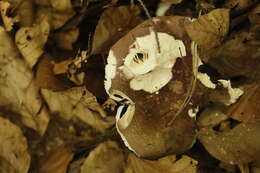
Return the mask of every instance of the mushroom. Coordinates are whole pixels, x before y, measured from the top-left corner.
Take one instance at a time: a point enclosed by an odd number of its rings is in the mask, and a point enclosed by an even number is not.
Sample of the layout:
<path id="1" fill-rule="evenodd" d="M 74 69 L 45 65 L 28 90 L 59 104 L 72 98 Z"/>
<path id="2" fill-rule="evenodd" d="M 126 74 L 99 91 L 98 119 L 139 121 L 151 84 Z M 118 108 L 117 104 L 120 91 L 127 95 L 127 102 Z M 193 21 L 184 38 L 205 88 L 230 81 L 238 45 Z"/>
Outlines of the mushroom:
<path id="1" fill-rule="evenodd" d="M 187 94 L 190 90 L 191 82 L 194 78 L 193 60 L 194 44 L 189 37 L 184 28 L 184 23 L 192 21 L 188 17 L 172 16 L 153 17 L 154 24 L 151 24 L 151 20 L 148 20 L 139 25 L 122 38 L 110 49 L 105 70 L 105 88 L 110 97 L 118 103 L 118 107 L 116 115 L 116 126 L 117 130 L 127 147 L 140 157 L 155 159 L 170 154 L 179 154 L 191 148 L 195 141 L 196 137 L 196 130 L 195 119 L 190 117 L 188 113 L 190 109 L 196 109 L 200 106 L 201 98 L 205 97 L 204 90 L 208 90 L 199 82 L 195 91 L 185 108 L 183 105 L 187 98 Z"/>

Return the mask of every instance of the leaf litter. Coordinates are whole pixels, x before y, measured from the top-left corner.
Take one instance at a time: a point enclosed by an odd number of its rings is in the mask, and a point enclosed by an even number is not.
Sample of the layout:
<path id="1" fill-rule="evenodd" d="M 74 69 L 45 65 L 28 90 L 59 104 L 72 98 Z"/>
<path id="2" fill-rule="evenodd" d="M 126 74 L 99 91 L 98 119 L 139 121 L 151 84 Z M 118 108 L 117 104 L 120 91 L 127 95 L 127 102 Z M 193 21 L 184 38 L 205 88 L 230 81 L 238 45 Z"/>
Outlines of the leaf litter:
<path id="1" fill-rule="evenodd" d="M 140 5 L 140 1 L 117 1 L 85 0 L 81 1 L 59 0 L 42 1 L 38 0 L 8 0 L 0 2 L 1 17 L 0 24 L 0 147 L 0 172 L 17 172 L 21 173 L 32 172 L 78 173 L 93 172 L 155 173 L 159 172 L 174 173 L 238 172 L 247 173 L 258 173 L 260 169 L 259 162 L 260 158 L 259 127 L 260 107 L 259 102 L 260 98 L 259 89 L 260 63 L 259 2 L 252 0 L 203 1 L 173 0 L 151 1 L 143 0 L 144 6 Z M 209 89 L 197 82 L 194 102 L 189 102 L 185 111 L 199 103 L 196 114 L 192 118 L 197 125 L 189 128 L 196 132 L 196 140 L 191 149 L 187 149 L 180 154 L 166 153 L 151 160 L 140 157 L 131 151 L 117 132 L 115 119 L 117 112 L 127 103 L 115 101 L 105 90 L 104 83 L 106 73 L 105 66 L 110 61 L 107 57 L 110 49 L 120 40 L 127 41 L 125 35 L 134 31 L 140 26 L 141 35 L 132 35 L 131 39 L 135 40 L 147 31 L 143 28 L 150 28 L 150 32 L 156 33 L 167 28 L 153 28 L 154 24 L 162 22 L 171 23 L 175 20 L 167 20 L 176 15 L 193 17 L 188 21 L 174 23 L 177 39 L 190 37 L 190 41 L 183 41 L 186 46 L 192 41 L 198 45 L 198 55 L 204 65 L 197 70 L 202 74 L 214 85 L 216 89 Z M 231 98 L 227 91 L 240 91 L 242 93 L 227 105 L 226 98 Z M 149 13 L 153 18 L 161 9 L 160 15 L 168 15 L 157 20 L 147 21 L 145 14 Z M 183 129 L 177 129 L 174 133 L 179 134 L 179 141 L 185 140 L 182 133 Z M 159 128 L 156 133 L 151 135 L 156 139 L 160 134 Z M 123 43 L 118 52 L 124 54 Z M 142 132 L 137 130 L 128 132 L 138 136 L 134 133 Z M 186 48 L 188 55 L 192 53 L 190 48 Z M 228 88 L 224 88 L 224 82 L 228 82 Z M 143 105 L 149 115 L 149 107 Z M 182 32 L 178 29 L 183 23 Z M 160 43 L 154 48 L 156 52 Z M 136 137 L 135 142 L 142 141 Z M 140 52 L 137 57 L 142 58 Z M 168 143 L 164 143 L 166 149 Z M 177 105 L 182 103 L 171 103 Z M 141 23 L 146 20 L 146 24 Z M 127 106 L 124 111 L 128 111 Z"/>

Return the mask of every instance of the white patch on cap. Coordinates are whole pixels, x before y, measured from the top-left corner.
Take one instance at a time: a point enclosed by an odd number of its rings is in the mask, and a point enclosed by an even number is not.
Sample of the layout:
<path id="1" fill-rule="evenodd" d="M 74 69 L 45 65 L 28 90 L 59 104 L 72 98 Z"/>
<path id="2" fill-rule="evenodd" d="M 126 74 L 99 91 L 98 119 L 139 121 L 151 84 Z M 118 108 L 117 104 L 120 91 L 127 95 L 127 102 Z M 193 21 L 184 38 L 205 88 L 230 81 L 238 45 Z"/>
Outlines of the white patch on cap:
<path id="1" fill-rule="evenodd" d="M 156 16 L 164 16 L 167 11 L 171 6 L 171 3 L 165 2 L 159 2 L 156 12 Z"/>
<path id="2" fill-rule="evenodd" d="M 137 37 L 134 43 L 129 47 L 129 53 L 126 57 L 123 66 L 119 67 L 126 77 L 131 79 L 130 83 L 130 87 L 134 90 L 143 90 L 150 93 L 153 93 L 159 90 L 164 86 L 171 80 L 172 76 L 172 70 L 171 70 L 175 63 L 177 58 L 182 58 L 180 57 L 186 56 L 186 51 L 184 43 L 180 40 L 175 40 L 175 38 L 169 34 L 165 33 L 158 32 L 157 34 L 160 47 L 160 54 L 158 50 L 155 32 L 151 31 L 150 34 L 142 37 Z"/>
<path id="3" fill-rule="evenodd" d="M 166 85 L 168 82 L 172 77 L 171 69 L 169 68 L 158 68 L 149 73 L 142 75 L 138 76 L 130 81 L 130 87 L 135 90 L 141 90 L 141 89 L 147 92 L 151 93 L 155 92 L 159 89 Z"/>
<path id="4" fill-rule="evenodd" d="M 109 90 L 110 90 L 112 84 L 112 80 L 116 75 L 116 67 L 117 63 L 116 58 L 114 55 L 113 51 L 111 50 L 110 49 L 109 54 L 107 60 L 107 64 L 105 68 L 105 81 L 104 83 L 106 92 L 109 94 Z"/>
<path id="5" fill-rule="evenodd" d="M 229 101 L 224 104 L 229 105 L 230 105 L 236 102 L 237 99 L 242 95 L 243 95 L 244 91 L 239 88 L 232 88 L 231 83 L 231 81 L 229 80 L 218 80 L 223 86 L 224 87 L 228 89 L 228 92 L 230 97 Z"/>
<path id="6" fill-rule="evenodd" d="M 132 151 L 137 155 L 139 154 L 135 152 L 135 151 L 129 144 L 127 140 L 124 136 L 120 129 L 125 129 L 128 127 L 132 120 L 135 112 L 135 106 L 132 100 L 126 95 L 120 91 L 116 90 L 112 90 L 111 93 L 111 98 L 119 102 L 125 100 L 123 103 L 123 105 L 119 106 L 119 107 L 116 114 L 116 128 L 125 145 Z M 122 111 L 125 106 L 128 106 L 127 107 L 127 109 L 125 113 L 121 116 Z M 125 102 L 125 105 L 124 104 Z"/>

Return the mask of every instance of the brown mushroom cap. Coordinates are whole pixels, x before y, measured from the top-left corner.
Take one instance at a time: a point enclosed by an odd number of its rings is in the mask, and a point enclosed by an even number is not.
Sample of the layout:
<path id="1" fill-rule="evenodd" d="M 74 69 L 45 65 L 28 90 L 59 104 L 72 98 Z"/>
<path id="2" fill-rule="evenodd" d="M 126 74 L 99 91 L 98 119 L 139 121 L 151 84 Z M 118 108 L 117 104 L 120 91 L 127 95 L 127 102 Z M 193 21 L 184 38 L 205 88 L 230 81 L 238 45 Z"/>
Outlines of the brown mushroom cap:
<path id="1" fill-rule="evenodd" d="M 131 31 L 114 45 L 111 50 L 116 58 L 116 76 L 112 79 L 111 90 L 119 90 L 128 96 L 135 104 L 135 113 L 129 125 L 124 129 L 118 125 L 118 129 L 134 152 L 140 156 L 147 158 L 156 158 L 171 153 L 179 154 L 185 151 L 191 147 L 195 141 L 196 129 L 194 120 L 187 115 L 188 109 L 186 108 L 180 115 L 176 117 L 176 114 L 181 107 L 187 95 L 191 81 L 193 80 L 191 44 L 191 41 L 184 28 L 184 22 L 190 22 L 190 19 L 186 17 L 172 16 L 164 16 L 153 18 L 155 25 L 155 31 L 166 33 L 172 35 L 175 39 L 182 40 L 185 46 L 186 52 L 186 56 L 177 59 L 172 69 L 173 76 L 169 82 L 157 92 L 151 93 L 141 90 L 134 90 L 130 88 L 129 81 L 122 72 L 118 68 L 124 64 L 124 59 L 129 52 L 129 48 L 134 42 L 136 37 L 141 37 L 150 34 L 151 21 L 146 21 L 135 28 Z M 172 124 L 168 123 L 175 118 Z"/>

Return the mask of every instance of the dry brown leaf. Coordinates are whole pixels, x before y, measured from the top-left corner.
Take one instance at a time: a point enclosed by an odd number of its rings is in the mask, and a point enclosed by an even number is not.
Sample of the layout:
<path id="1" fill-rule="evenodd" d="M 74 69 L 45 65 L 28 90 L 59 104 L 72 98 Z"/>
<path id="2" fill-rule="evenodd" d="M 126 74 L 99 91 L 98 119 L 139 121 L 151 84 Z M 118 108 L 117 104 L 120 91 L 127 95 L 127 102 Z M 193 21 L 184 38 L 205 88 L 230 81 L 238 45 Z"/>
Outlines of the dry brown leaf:
<path id="1" fill-rule="evenodd" d="M 50 3 L 55 10 L 62 11 L 72 11 L 72 7 L 71 0 L 50 0 Z"/>
<path id="2" fill-rule="evenodd" d="M 252 163 L 252 167 L 251 170 L 252 172 L 250 173 L 260 173 L 260 159 L 257 160 Z"/>
<path id="3" fill-rule="evenodd" d="M 48 24 L 47 20 L 43 20 L 38 24 L 36 24 L 31 27 L 23 27 L 18 30 L 16 34 L 15 39 L 17 45 L 21 53 L 25 59 L 27 64 L 32 68 L 36 63 L 37 62 L 39 57 L 44 53 L 43 48 L 48 38 L 49 33 L 50 29 L 49 22 Z"/>
<path id="4" fill-rule="evenodd" d="M 55 37 L 58 48 L 59 47 L 66 50 L 71 50 L 73 49 L 72 45 L 77 41 L 79 34 L 79 29 L 77 28 L 74 29 L 66 31 L 62 31 L 56 34 Z"/>
<path id="5" fill-rule="evenodd" d="M 185 25 L 185 29 L 186 29 L 188 34 L 191 38 L 194 41 L 200 46 L 203 51 L 204 52 L 220 45 L 225 37 L 228 33 L 229 29 L 229 24 L 230 20 L 229 19 L 229 15 L 230 11 L 227 9 L 216 9 L 207 14 L 201 16 L 196 20 L 192 22 Z M 208 60 L 204 58 L 206 57 L 200 57 L 205 61 L 207 61 Z"/>
<path id="6" fill-rule="evenodd" d="M 260 4 L 259 4 L 249 13 L 249 17 L 248 15 L 251 24 L 250 29 L 251 32 L 255 33 L 255 38 L 256 40 L 260 40 L 260 31 L 259 33 L 260 27 Z M 259 43 L 258 44 L 259 46 Z"/>
<path id="7" fill-rule="evenodd" d="M 71 87 L 71 84 L 67 81 L 59 79 L 56 77 L 53 71 L 54 66 L 54 62 L 52 62 L 52 57 L 47 54 L 43 54 L 43 55 L 39 61 L 38 66 L 37 64 L 36 77 L 35 82 L 37 86 L 41 88 L 48 89 L 55 91 L 59 91 L 67 89 Z"/>
<path id="8" fill-rule="evenodd" d="M 209 64 L 213 67 L 223 76 L 227 78 L 235 77 L 239 77 L 243 76 L 253 80 L 260 80 L 260 50 L 258 45 L 252 45 L 248 42 L 253 38 L 250 38 L 250 34 L 246 32 L 236 33 L 236 34 L 230 38 L 220 46 L 212 51 L 210 55 Z"/>
<path id="9" fill-rule="evenodd" d="M 125 173 L 174 173 L 196 173 L 197 171 L 197 166 L 196 166 L 198 162 L 187 156 L 182 156 L 182 158 L 176 161 L 176 157 L 174 155 L 172 156 L 168 156 L 155 161 L 147 160 L 146 160 L 136 157 L 133 153 L 129 154 L 126 168 L 124 172 Z"/>
<path id="10" fill-rule="evenodd" d="M 1 117 L 0 118 L 0 142 L 1 140 L 0 147 L 0 163 L 1 167 L 0 169 L 1 173 L 11 173 L 6 170 L 2 171 L 3 167 L 5 167 L 12 170 L 16 170 L 13 172 L 20 173 L 27 173 L 29 169 L 30 165 L 30 161 L 31 159 L 29 153 L 28 155 L 27 146 L 27 141 L 19 127 L 12 123 L 8 120 Z"/>
<path id="11" fill-rule="evenodd" d="M 17 13 L 19 17 L 19 25 L 23 27 L 27 27 L 32 26 L 33 22 L 34 22 L 35 8 L 34 4 L 34 0 L 29 0 L 23 1 L 25 0 L 18 0 L 20 1 L 16 3 L 13 5 L 17 7 Z"/>
<path id="12" fill-rule="evenodd" d="M 106 117 L 106 114 L 102 108 L 97 102 L 95 97 L 89 92 L 84 89 L 84 87 L 76 87 L 60 92 L 53 92 L 49 90 L 43 89 L 42 90 L 42 94 L 46 101 L 52 113 L 57 113 L 63 118 L 67 120 L 71 120 L 72 118 L 76 118 L 98 130 L 102 131 L 112 126 L 115 122 L 114 117 Z"/>
<path id="13" fill-rule="evenodd" d="M 239 12 L 248 8 L 254 4 L 254 3 L 258 1 L 256 0 L 226 0 L 223 6 L 223 8 L 229 8 L 235 11 L 235 12 Z"/>
<path id="14" fill-rule="evenodd" d="M 140 11 L 139 7 L 135 6 L 134 7 L 126 6 L 121 6 L 119 7 L 110 7 L 103 12 L 100 18 L 94 34 L 93 42 L 92 47 L 92 53 L 95 54 L 104 53 L 109 50 L 112 45 L 119 39 L 129 31 L 136 26 L 142 21 L 139 15 L 140 15 Z"/>
<path id="15" fill-rule="evenodd" d="M 40 163 L 39 173 L 66 173 L 68 168 L 69 164 L 73 158 L 73 154 L 74 155 L 69 149 L 64 146 L 58 146 L 60 147 L 56 148 L 48 154 L 47 155 Z"/>
<path id="16" fill-rule="evenodd" d="M 38 92 L 38 89 L 35 85 L 32 72 L 21 59 L 19 53 L 10 37 L 4 30 L 1 26 L 0 29 L 0 37 L 3 41 L 4 44 L 0 44 L 0 65 L 1 69 L 0 82 L 0 105 L 7 106 L 22 116 L 22 121 L 25 125 L 34 129 L 43 135 L 47 127 L 49 118 L 48 113 L 46 108 L 43 104 Z"/>
<path id="17" fill-rule="evenodd" d="M 166 2 L 174 4 L 178 4 L 182 2 L 182 0 L 161 0 L 162 2 Z"/>
<path id="18" fill-rule="evenodd" d="M 255 122 L 241 123 L 234 128 L 228 131 L 224 132 L 217 132 L 211 129 L 204 129 L 200 130 L 198 137 L 200 141 L 209 153 L 214 157 L 224 162 L 231 164 L 241 164 L 248 163 L 259 158 L 260 156 L 260 121 Z"/>
<path id="19" fill-rule="evenodd" d="M 8 16 L 7 13 L 9 9 L 10 11 L 10 3 L 6 1 L 0 1 L 0 5 L 1 15 L 6 31 L 11 31 L 13 27 L 13 24 L 19 21 L 19 17 L 17 16 L 16 16 L 13 18 Z"/>
<path id="20" fill-rule="evenodd" d="M 111 141 L 107 141 L 98 145 L 95 149 L 91 151 L 87 158 L 85 160 L 81 168 L 81 173 L 119 173 L 123 172 L 124 166 L 124 156 L 122 151 L 119 147 L 116 142 Z"/>
<path id="21" fill-rule="evenodd" d="M 254 84 L 247 86 L 244 90 L 245 92 L 242 97 L 238 100 L 238 102 L 230 106 L 226 114 L 236 120 L 246 122 L 252 120 L 260 120 L 260 85 L 258 84 Z"/>

